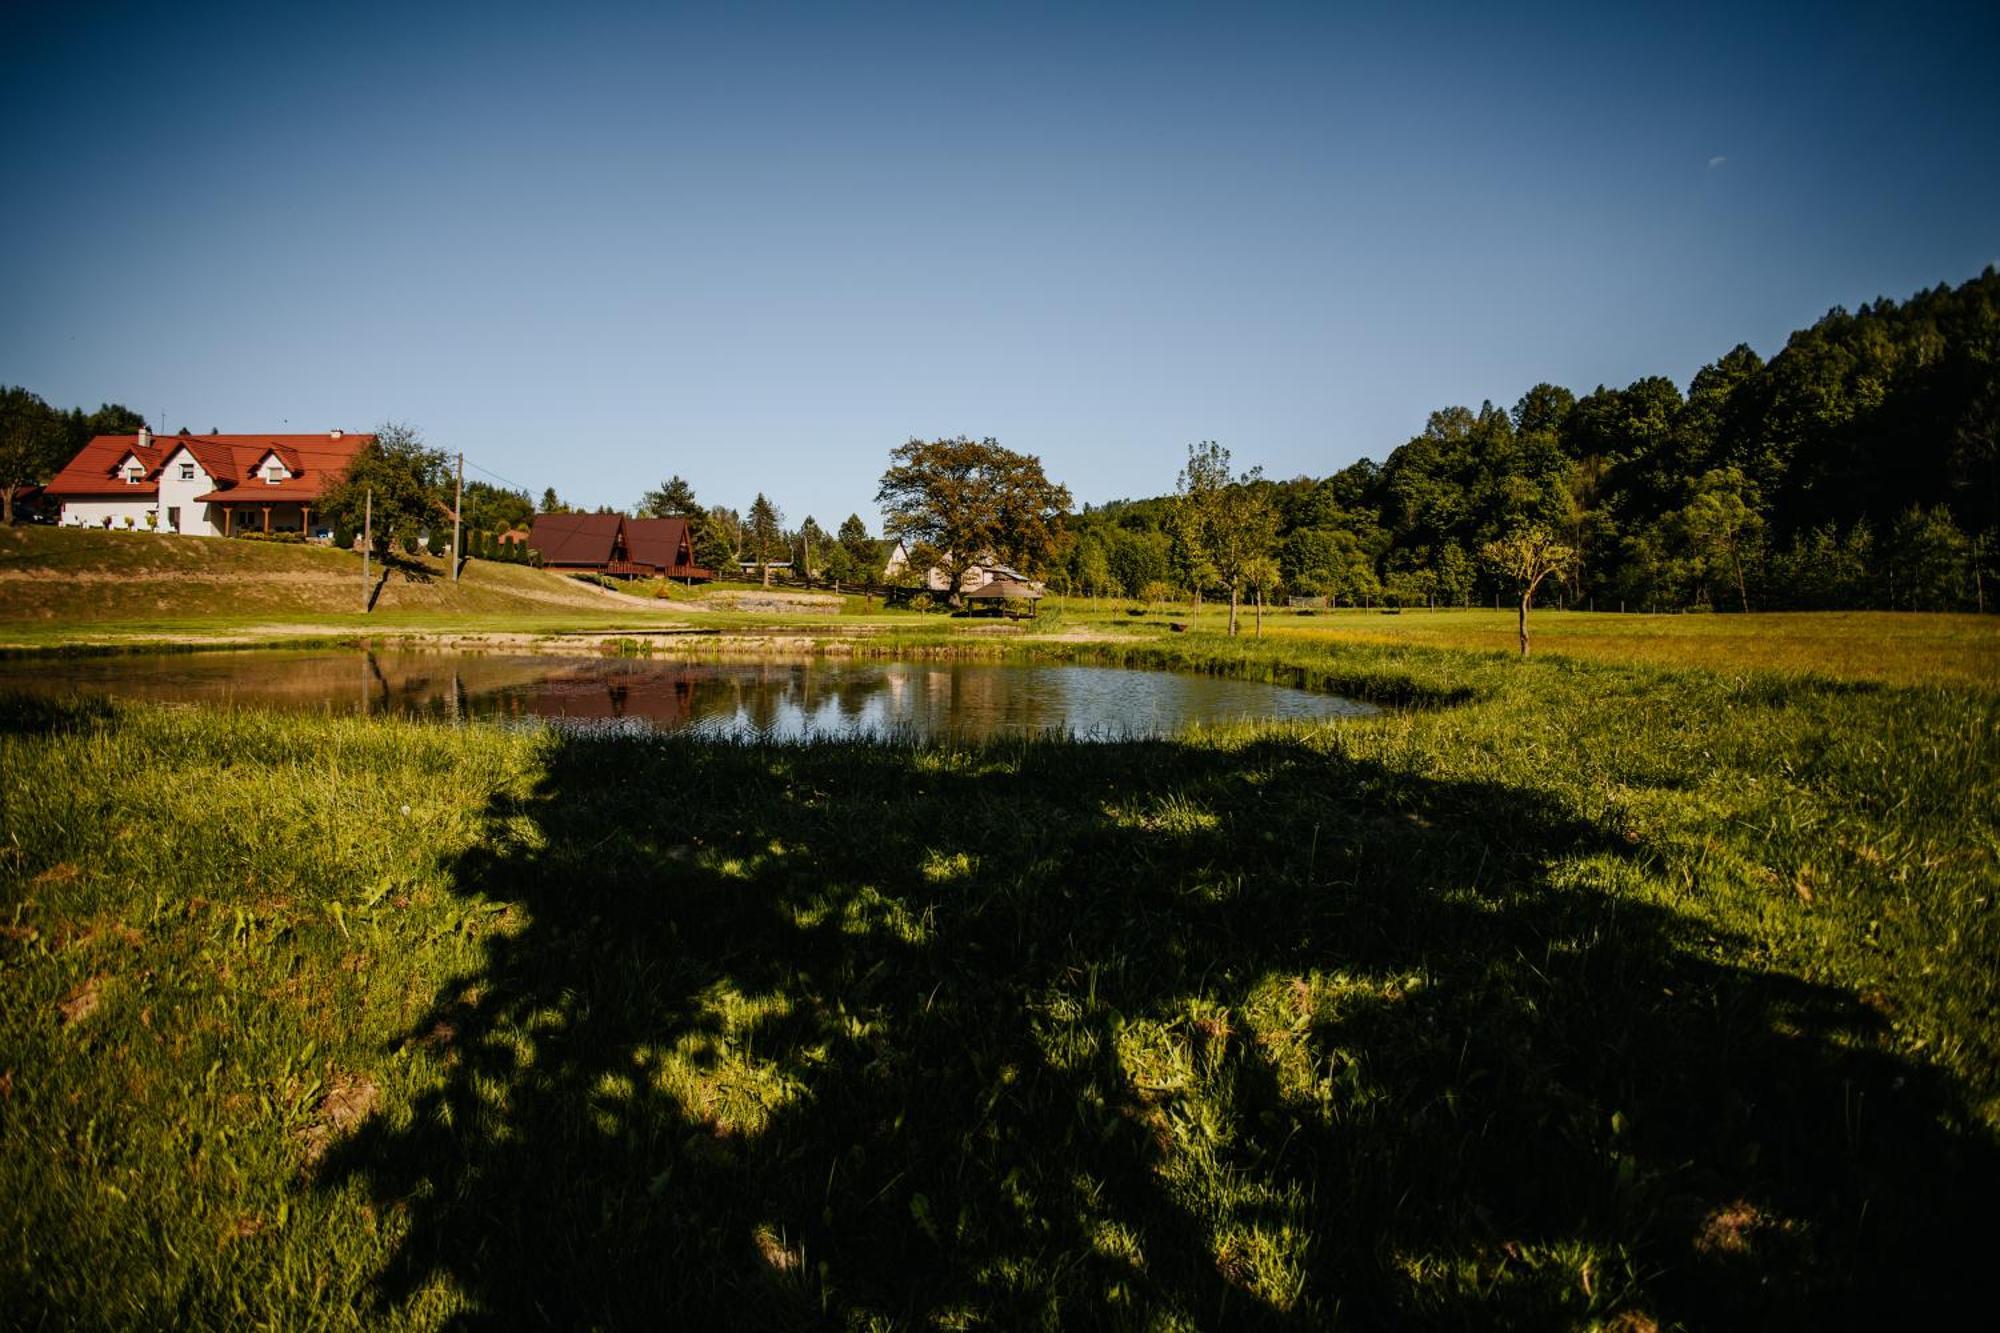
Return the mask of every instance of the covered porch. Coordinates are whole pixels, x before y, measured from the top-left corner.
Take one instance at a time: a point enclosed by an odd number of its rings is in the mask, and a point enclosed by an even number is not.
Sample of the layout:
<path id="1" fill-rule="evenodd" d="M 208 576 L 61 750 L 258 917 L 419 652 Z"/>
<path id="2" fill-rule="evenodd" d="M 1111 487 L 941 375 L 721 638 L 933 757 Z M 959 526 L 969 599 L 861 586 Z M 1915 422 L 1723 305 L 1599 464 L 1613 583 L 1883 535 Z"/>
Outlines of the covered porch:
<path id="1" fill-rule="evenodd" d="M 223 536 L 230 537 L 252 534 L 266 535 L 297 533 L 309 538 L 315 535 L 315 510 L 309 501 L 265 499 L 253 495 L 242 499 L 232 498 L 211 501 L 215 525 Z"/>

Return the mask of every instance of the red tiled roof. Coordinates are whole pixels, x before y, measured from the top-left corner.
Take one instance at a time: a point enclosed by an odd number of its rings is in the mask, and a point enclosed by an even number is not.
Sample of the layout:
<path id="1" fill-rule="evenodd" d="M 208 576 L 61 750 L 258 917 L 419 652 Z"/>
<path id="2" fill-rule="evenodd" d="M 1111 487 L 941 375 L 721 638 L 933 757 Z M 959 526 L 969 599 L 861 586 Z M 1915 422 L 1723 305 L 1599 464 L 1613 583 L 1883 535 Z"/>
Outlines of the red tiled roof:
<path id="1" fill-rule="evenodd" d="M 310 476 L 289 478 L 276 484 L 271 484 L 260 479 L 254 479 L 229 489 L 220 489 L 195 497 L 197 503 L 250 504 L 290 503 L 317 499 L 324 487 Z"/>
<path id="2" fill-rule="evenodd" d="M 626 522 L 620 514 L 572 514 L 538 514 L 533 519 L 530 546 L 540 552 L 544 565 L 560 565 L 602 567 L 615 559 Z"/>
<path id="3" fill-rule="evenodd" d="M 137 434 L 101 435 L 92 439 L 47 485 L 48 494 L 61 496 L 156 494 L 160 471 L 184 446 L 216 486 L 201 501 L 256 502 L 236 489 L 252 485 L 264 502 L 318 498 L 346 469 L 356 454 L 374 439 L 373 435 L 345 433 L 337 437 L 331 434 L 282 434 L 154 436 L 151 446 L 140 449 Z M 274 450 L 295 475 L 276 486 L 265 485 L 256 474 L 257 465 Z M 117 466 L 133 454 L 148 466 L 146 479 L 136 486 L 118 478 Z"/>
<path id="4" fill-rule="evenodd" d="M 297 449 L 274 440 L 268 454 L 276 454 L 289 471 L 295 474 L 300 473 L 305 469 Z M 261 464 L 263 459 L 257 460 Z"/>

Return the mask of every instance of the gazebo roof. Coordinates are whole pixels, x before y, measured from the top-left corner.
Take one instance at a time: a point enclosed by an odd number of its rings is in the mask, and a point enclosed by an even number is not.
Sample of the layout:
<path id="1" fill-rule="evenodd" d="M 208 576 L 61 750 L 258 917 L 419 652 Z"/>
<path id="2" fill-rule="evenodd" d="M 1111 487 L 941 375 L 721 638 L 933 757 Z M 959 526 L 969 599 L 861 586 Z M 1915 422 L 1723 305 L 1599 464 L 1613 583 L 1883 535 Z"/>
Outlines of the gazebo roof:
<path id="1" fill-rule="evenodd" d="M 1005 578 L 996 578 L 979 588 L 964 594 L 967 598 L 1037 600 L 1045 596 L 1044 592 L 1032 584 L 1021 580 Z"/>

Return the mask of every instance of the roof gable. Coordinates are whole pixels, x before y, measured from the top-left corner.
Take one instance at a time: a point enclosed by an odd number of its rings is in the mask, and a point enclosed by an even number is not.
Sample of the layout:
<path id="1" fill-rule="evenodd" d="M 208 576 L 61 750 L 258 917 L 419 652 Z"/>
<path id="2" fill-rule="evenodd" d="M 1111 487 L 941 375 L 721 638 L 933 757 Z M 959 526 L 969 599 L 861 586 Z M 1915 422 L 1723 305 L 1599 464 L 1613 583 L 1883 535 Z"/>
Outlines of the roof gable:
<path id="1" fill-rule="evenodd" d="M 176 465 L 185 458 L 194 462 L 209 479 L 223 482 L 228 478 L 231 461 L 224 448 L 205 440 L 199 441 L 188 437 L 172 439 L 165 449 L 161 464 L 162 470 Z"/>
<path id="2" fill-rule="evenodd" d="M 626 522 L 625 529 L 629 559 L 635 563 L 665 568 L 688 567 L 695 564 L 691 529 L 686 517 L 634 518 Z"/>
<path id="3" fill-rule="evenodd" d="M 539 514 L 534 517 L 530 543 L 541 555 L 544 564 L 605 565 L 612 561 L 624 537 L 624 517 L 618 514 Z"/>

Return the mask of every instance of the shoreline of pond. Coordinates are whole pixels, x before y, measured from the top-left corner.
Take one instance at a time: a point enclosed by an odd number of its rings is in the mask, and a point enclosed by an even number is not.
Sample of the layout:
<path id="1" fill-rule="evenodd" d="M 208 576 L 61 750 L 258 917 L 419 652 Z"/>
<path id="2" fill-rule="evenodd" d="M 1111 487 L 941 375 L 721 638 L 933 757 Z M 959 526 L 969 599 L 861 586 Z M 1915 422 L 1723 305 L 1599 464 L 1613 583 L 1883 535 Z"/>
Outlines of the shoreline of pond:
<path id="1" fill-rule="evenodd" d="M 1056 733 L 1088 738 L 1162 736 L 1218 724 L 1313 723 L 1377 715 L 1382 704 L 1300 682 L 1241 673 L 1177 669 L 1171 663 L 1060 660 L 935 654 L 647 654 L 639 652 L 547 652 L 543 646 L 488 643 L 473 651 L 441 651 L 404 642 L 385 648 L 345 646 L 292 651 L 134 654 L 73 659 L 70 670 L 55 677 L 18 661 L 0 665 L 0 692 L 218 708 L 354 713 L 410 720 L 579 719 L 721 738 L 843 736 L 868 738 Z"/>

